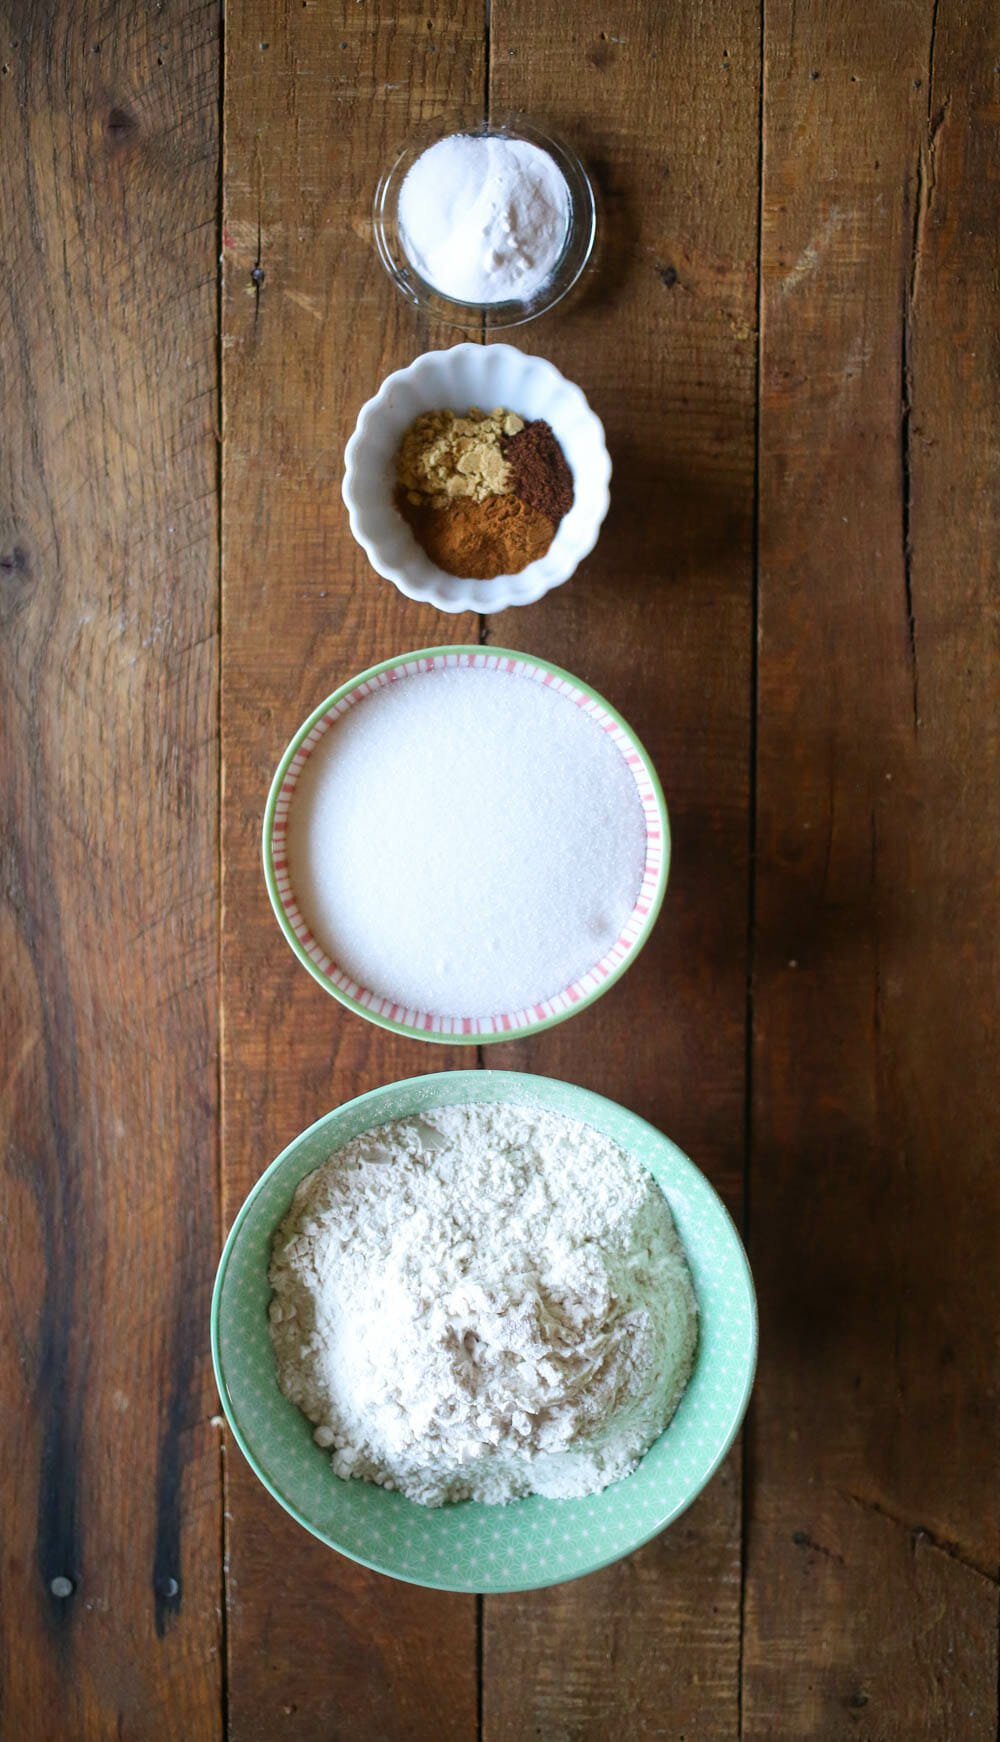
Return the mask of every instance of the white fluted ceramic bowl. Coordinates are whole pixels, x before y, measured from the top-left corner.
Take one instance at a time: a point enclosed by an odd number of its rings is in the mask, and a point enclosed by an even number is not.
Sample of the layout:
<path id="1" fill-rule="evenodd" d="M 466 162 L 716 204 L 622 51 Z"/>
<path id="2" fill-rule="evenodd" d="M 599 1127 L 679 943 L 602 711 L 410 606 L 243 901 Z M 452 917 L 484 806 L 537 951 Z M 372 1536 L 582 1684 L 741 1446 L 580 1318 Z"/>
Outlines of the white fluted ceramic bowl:
<path id="1" fill-rule="evenodd" d="M 375 396 L 364 405 L 346 449 L 343 493 L 352 532 L 375 570 L 408 597 L 452 613 L 468 610 L 486 613 L 533 602 L 568 579 L 593 548 L 608 509 L 611 468 L 602 425 L 579 388 L 564 378 L 552 364 L 507 345 L 462 343 L 451 348 L 424 353 L 409 366 L 388 376 Z M 433 564 L 394 505 L 395 457 L 405 431 L 422 412 L 446 408 L 463 414 L 471 405 L 487 411 L 503 406 L 529 421 L 540 417 L 550 424 L 573 474 L 575 499 L 546 554 L 517 574 L 481 580 L 451 576 Z"/>

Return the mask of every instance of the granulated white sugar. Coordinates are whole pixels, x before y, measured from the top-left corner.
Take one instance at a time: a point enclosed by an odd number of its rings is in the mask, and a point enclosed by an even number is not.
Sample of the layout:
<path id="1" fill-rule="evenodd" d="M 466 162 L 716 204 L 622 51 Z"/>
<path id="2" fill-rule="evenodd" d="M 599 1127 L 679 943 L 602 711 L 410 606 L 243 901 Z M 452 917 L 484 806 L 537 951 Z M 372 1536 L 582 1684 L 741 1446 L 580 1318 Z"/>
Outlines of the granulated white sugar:
<path id="1" fill-rule="evenodd" d="M 615 942 L 634 907 L 645 869 L 645 818 L 632 774 L 608 733 L 567 696 L 522 674 L 458 667 L 403 677 L 355 703 L 319 740 L 299 777 L 288 819 L 289 878 L 304 917 L 321 946 L 360 986 L 412 1010 L 453 1017 L 483 1017 L 516 1012 L 556 995 L 592 968 Z"/>
<path id="2" fill-rule="evenodd" d="M 420 155 L 404 179 L 399 196 L 399 225 L 403 248 L 424 279 L 447 297 L 474 304 L 530 299 L 550 278 L 562 250 L 569 224 L 570 202 L 566 180 L 551 155 L 524 139 L 457 134 L 441 139 Z"/>
<path id="3" fill-rule="evenodd" d="M 665 1198 L 650 1174 L 605 1134 L 539 1107 L 489 1102 L 433 1109 L 363 1133 L 302 1181 L 273 1245 L 270 1327 L 281 1389 L 314 1422 L 316 1443 L 330 1450 L 335 1474 L 378 1482 L 428 1506 L 469 1498 L 496 1503 L 534 1492 L 556 1499 L 592 1493 L 629 1474 L 674 1413 L 691 1373 L 697 1338 L 697 1307 L 690 1271 Z"/>

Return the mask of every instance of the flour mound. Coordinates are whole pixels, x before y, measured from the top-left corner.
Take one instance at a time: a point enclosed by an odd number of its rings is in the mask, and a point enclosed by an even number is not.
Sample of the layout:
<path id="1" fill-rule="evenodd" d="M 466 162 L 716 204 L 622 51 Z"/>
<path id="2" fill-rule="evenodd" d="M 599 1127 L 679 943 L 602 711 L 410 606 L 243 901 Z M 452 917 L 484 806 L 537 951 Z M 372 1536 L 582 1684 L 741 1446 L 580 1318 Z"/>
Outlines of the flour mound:
<path id="1" fill-rule="evenodd" d="M 331 1449 L 334 1472 L 373 1481 L 429 1506 L 466 1498 L 500 1503 L 533 1492 L 555 1498 L 590 1494 L 629 1474 L 675 1411 L 692 1369 L 697 1337 L 697 1306 L 688 1266 L 665 1198 L 649 1174 L 615 1143 L 589 1127 L 540 1109 L 489 1103 L 435 1109 L 365 1132 L 301 1182 L 273 1244 L 271 1330 L 281 1390 L 315 1425 L 316 1443 Z"/>

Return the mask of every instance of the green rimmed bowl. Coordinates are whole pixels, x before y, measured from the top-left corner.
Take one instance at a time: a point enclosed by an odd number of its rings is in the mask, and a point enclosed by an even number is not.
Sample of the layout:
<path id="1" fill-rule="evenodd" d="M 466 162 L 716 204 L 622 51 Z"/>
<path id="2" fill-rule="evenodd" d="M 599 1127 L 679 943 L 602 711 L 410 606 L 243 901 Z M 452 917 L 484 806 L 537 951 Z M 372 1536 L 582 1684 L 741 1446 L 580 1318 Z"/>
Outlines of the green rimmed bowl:
<path id="1" fill-rule="evenodd" d="M 280 928 L 296 957 L 319 984 L 349 1009 L 384 1028 L 419 1039 L 451 1045 L 479 1045 L 523 1036 L 552 1026 L 585 1009 L 614 984 L 635 959 L 648 938 L 662 906 L 670 865 L 670 828 L 665 799 L 651 759 L 625 720 L 592 687 L 550 662 L 507 649 L 456 645 L 421 649 L 386 660 L 347 680 L 312 712 L 288 745 L 274 774 L 263 821 L 263 861 L 269 897 Z M 455 668 L 506 671 L 556 689 L 591 717 L 613 741 L 634 781 L 645 821 L 646 847 L 643 877 L 633 910 L 614 945 L 578 979 L 549 998 L 524 1009 L 477 1017 L 457 1012 L 445 1015 L 407 1008 L 357 981 L 328 955 L 311 930 L 298 904 L 287 856 L 288 819 L 299 777 L 317 743 L 349 709 L 364 703 L 365 697 L 395 681 Z"/>
<path id="2" fill-rule="evenodd" d="M 639 1117 L 600 1095 L 557 1080 L 517 1073 L 471 1070 L 434 1073 L 383 1086 L 330 1112 L 295 1139 L 263 1174 L 236 1218 L 221 1259 L 212 1302 L 212 1352 L 220 1395 L 234 1436 L 258 1477 L 290 1514 L 325 1543 L 366 1566 L 420 1586 L 452 1591 L 499 1593 L 555 1584 L 596 1570 L 639 1548 L 684 1511 L 714 1474 L 737 1434 L 750 1395 L 758 1343 L 755 1297 L 746 1257 L 734 1225 L 710 1183 L 673 1143 Z M 590 1125 L 629 1150 L 654 1176 L 666 1196 L 688 1256 L 699 1304 L 699 1342 L 694 1372 L 676 1415 L 630 1477 L 584 1499 L 554 1500 L 533 1496 L 498 1507 L 470 1501 L 429 1509 L 371 1484 L 334 1476 L 328 1455 L 314 1444 L 310 1424 L 278 1389 L 268 1324 L 270 1243 L 301 1179 L 366 1129 L 437 1106 L 488 1101 L 529 1103 Z"/>

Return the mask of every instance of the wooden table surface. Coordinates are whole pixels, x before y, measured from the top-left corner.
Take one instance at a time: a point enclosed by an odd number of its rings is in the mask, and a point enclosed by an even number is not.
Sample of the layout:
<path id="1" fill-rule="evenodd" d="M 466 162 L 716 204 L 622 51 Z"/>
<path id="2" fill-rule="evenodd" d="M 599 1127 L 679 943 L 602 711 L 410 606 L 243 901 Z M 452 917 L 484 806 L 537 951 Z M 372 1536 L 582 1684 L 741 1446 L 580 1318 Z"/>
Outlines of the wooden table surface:
<path id="1" fill-rule="evenodd" d="M 4 0 L 0 8 L 0 1131 L 0 1731 L 5 1741 L 396 1742 L 994 1738 L 997 1717 L 998 785 L 1000 11 L 988 0 L 674 0 L 457 0 L 420 10 L 368 0 L 227 0 L 157 0 Z M 743 1225 L 759 1292 L 762 1357 L 743 1442 L 683 1519 L 634 1557 L 573 1585 L 488 1600 L 424 1592 L 359 1568 L 313 1541 L 262 1490 L 221 1426 L 207 1351 L 210 1289 L 223 1232 L 267 1161 L 320 1112 L 387 1079 L 477 1062 L 468 1053 L 395 1038 L 340 1010 L 296 964 L 270 914 L 259 863 L 261 810 L 277 755 L 315 702 L 372 660 L 443 639 L 502 643 L 557 660 L 596 686 L 633 722 L 660 769 L 676 833 L 672 886 L 651 946 L 606 1000 L 553 1032 L 489 1049 L 489 1064 L 562 1076 L 619 1099 L 667 1131 L 705 1169 Z M 572 302 L 511 336 L 579 381 L 605 423 L 616 476 L 600 546 L 570 583 L 534 607 L 447 620 L 376 578 L 351 538 L 339 493 L 343 448 L 359 407 L 390 369 L 458 337 L 403 304 L 375 258 L 367 214 L 378 173 L 416 122 L 450 106 L 548 121 L 578 147 L 600 188 L 600 248 Z"/>

